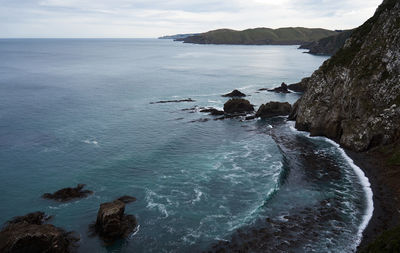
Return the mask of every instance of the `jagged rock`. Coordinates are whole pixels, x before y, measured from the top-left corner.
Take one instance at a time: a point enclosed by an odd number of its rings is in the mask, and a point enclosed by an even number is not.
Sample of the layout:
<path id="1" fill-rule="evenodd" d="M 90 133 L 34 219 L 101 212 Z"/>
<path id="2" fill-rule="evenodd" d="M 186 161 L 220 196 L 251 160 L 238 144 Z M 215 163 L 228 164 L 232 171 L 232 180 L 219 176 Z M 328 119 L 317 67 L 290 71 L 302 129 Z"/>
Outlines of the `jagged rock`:
<path id="1" fill-rule="evenodd" d="M 137 226 L 137 222 L 135 216 L 129 215 L 124 214 L 125 210 L 125 203 L 132 202 L 132 197 L 127 198 L 126 196 L 118 199 L 114 201 L 101 204 L 97 215 L 97 219 L 95 224 L 91 226 L 91 231 L 92 229 L 95 234 L 99 234 L 102 239 L 107 243 L 111 243 L 119 239 L 128 237 L 135 229 Z"/>
<path id="2" fill-rule="evenodd" d="M 224 111 L 221 111 L 217 109 L 213 108 L 205 108 L 207 109 L 203 109 L 199 111 L 205 113 L 210 113 L 210 115 L 217 116 L 224 115 Z"/>
<path id="3" fill-rule="evenodd" d="M 292 93 L 288 90 L 288 86 L 287 84 L 283 82 L 280 87 L 279 87 L 272 89 L 267 90 L 271 92 L 282 93 Z"/>
<path id="4" fill-rule="evenodd" d="M 396 0 L 385 0 L 377 10 L 373 17 L 354 30 L 342 49 L 328 60 L 306 80 L 307 90 L 301 99 L 295 104 L 295 110 L 291 116 L 296 119 L 296 129 L 310 131 L 311 135 L 323 135 L 335 140 L 345 147 L 357 151 L 367 150 L 375 146 L 388 144 L 398 141 L 400 137 L 400 2 Z"/>
<path id="5" fill-rule="evenodd" d="M 261 105 L 256 114 L 256 117 L 266 118 L 278 116 L 284 116 L 288 115 L 291 111 L 291 106 L 289 103 L 285 102 L 286 103 L 278 102 L 269 102 L 269 103 Z"/>
<path id="6" fill-rule="evenodd" d="M 221 96 L 224 97 L 244 97 L 247 95 L 243 93 L 235 89 L 235 90 L 230 93 L 223 95 Z"/>
<path id="7" fill-rule="evenodd" d="M 67 232 L 62 229 L 50 224 L 42 224 L 49 218 L 42 212 L 34 212 L 36 213 L 31 213 L 24 216 L 16 217 L 8 222 L 0 233 L 0 252 L 9 253 L 20 253 L 24 252 L 35 253 L 49 252 L 56 253 L 67 253 L 73 251 L 77 246 L 76 244 L 79 238 L 71 232 Z"/>
<path id="8" fill-rule="evenodd" d="M 46 193 L 41 197 L 48 199 L 52 199 L 58 201 L 63 202 L 78 198 L 82 198 L 86 197 L 91 194 L 93 194 L 93 192 L 89 190 L 82 190 L 85 186 L 85 184 L 78 184 L 77 187 L 73 188 L 70 187 L 59 190 L 54 193 Z"/>
<path id="9" fill-rule="evenodd" d="M 235 98 L 233 99 L 231 99 L 224 104 L 224 112 L 230 114 L 239 113 L 243 113 L 255 111 L 253 106 L 248 100 Z"/>

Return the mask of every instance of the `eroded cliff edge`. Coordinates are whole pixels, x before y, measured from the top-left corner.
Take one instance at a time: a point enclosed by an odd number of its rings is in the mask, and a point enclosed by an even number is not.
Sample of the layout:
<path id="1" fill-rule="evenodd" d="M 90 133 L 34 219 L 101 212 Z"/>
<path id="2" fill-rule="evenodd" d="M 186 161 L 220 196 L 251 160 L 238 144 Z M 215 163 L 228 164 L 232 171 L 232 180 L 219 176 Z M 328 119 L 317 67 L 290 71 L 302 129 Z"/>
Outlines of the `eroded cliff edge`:
<path id="1" fill-rule="evenodd" d="M 400 136 L 400 21 L 400 0 L 385 0 L 379 7 L 374 16 L 354 31 L 346 42 L 344 47 L 322 65 L 310 78 L 306 79 L 307 90 L 300 100 L 296 103 L 291 118 L 296 120 L 296 129 L 310 131 L 312 135 L 322 135 L 335 140 L 345 147 L 357 151 L 364 151 L 377 146 L 396 142 Z"/>
<path id="2" fill-rule="evenodd" d="M 303 79 L 298 85 L 307 90 L 304 94 L 295 104 L 290 118 L 296 121 L 296 129 L 308 131 L 314 136 L 325 136 L 336 141 L 349 150 L 354 151 L 352 157 L 363 169 L 370 179 L 374 193 L 374 215 L 364 234 L 363 241 L 361 245 L 362 252 L 384 252 L 381 247 L 388 247 L 387 241 L 377 245 L 378 240 L 366 247 L 376 237 L 383 231 L 394 227 L 399 224 L 400 204 L 400 152 L 400 0 L 384 0 L 373 16 L 361 26 L 354 30 L 352 34 L 341 49 L 308 78 Z"/>

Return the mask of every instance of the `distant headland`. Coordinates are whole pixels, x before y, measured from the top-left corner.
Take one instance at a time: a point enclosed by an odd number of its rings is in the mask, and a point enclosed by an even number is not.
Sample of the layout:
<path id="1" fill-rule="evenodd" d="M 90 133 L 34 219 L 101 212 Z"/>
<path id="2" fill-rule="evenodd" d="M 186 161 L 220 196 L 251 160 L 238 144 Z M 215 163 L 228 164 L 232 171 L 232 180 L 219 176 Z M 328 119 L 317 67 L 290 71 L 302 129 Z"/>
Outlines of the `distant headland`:
<path id="1" fill-rule="evenodd" d="M 210 31 L 204 33 L 190 34 L 181 34 L 161 37 L 158 39 L 172 39 L 175 41 L 182 41 L 183 43 L 202 44 L 231 45 L 300 45 L 302 49 L 310 49 L 309 53 L 319 55 L 332 55 L 343 46 L 345 41 L 351 34 L 351 30 L 330 30 L 319 28 L 289 27 L 276 29 L 266 28 L 257 28 L 240 31 L 229 29 L 221 29 Z"/>

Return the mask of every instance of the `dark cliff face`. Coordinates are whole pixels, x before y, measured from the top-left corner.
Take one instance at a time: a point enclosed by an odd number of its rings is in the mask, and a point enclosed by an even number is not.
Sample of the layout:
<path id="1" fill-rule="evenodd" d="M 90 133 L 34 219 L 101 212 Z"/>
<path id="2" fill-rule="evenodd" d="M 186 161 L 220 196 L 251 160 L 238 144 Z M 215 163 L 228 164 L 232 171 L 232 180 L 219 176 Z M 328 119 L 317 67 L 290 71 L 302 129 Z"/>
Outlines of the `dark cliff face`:
<path id="1" fill-rule="evenodd" d="M 325 62 L 310 78 L 306 79 L 307 85 L 307 90 L 303 96 L 295 105 L 291 117 L 296 120 L 296 127 L 300 130 L 310 131 L 312 135 L 319 135 L 326 136 L 339 142 L 346 147 L 358 151 L 362 151 L 383 144 L 387 144 L 397 141 L 400 136 L 400 0 L 385 0 L 379 7 L 374 16 L 354 31 L 343 47 L 330 59 Z"/>
<path id="2" fill-rule="evenodd" d="M 351 36 L 352 32 L 352 30 L 346 30 L 336 35 L 330 36 L 326 38 L 323 38 L 317 41 L 307 43 L 299 47 L 299 49 L 309 49 L 308 53 L 316 55 L 334 55 L 339 49 L 343 47 L 347 39 Z"/>

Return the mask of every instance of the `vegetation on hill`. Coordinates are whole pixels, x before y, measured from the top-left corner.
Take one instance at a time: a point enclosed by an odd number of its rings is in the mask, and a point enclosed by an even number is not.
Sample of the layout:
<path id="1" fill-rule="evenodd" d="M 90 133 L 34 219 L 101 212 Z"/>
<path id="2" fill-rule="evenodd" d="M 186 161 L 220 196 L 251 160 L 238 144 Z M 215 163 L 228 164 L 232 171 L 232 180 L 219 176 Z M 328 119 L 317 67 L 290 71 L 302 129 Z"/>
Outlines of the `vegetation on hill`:
<path id="1" fill-rule="evenodd" d="M 340 32 L 317 28 L 308 28 L 298 27 L 294 28 L 291 27 L 287 28 L 272 29 L 268 28 L 258 28 L 239 31 L 227 29 L 222 29 L 211 31 L 197 35 L 176 40 L 185 42 L 183 43 L 206 44 L 212 44 L 257 45 L 301 45 L 305 43 L 319 40 L 323 38 L 338 34 Z"/>
<path id="2" fill-rule="evenodd" d="M 183 34 L 169 35 L 160 37 L 157 39 L 174 39 L 172 40 L 183 39 L 191 36 L 195 36 L 199 34 L 197 33 L 193 33 L 189 34 Z"/>

